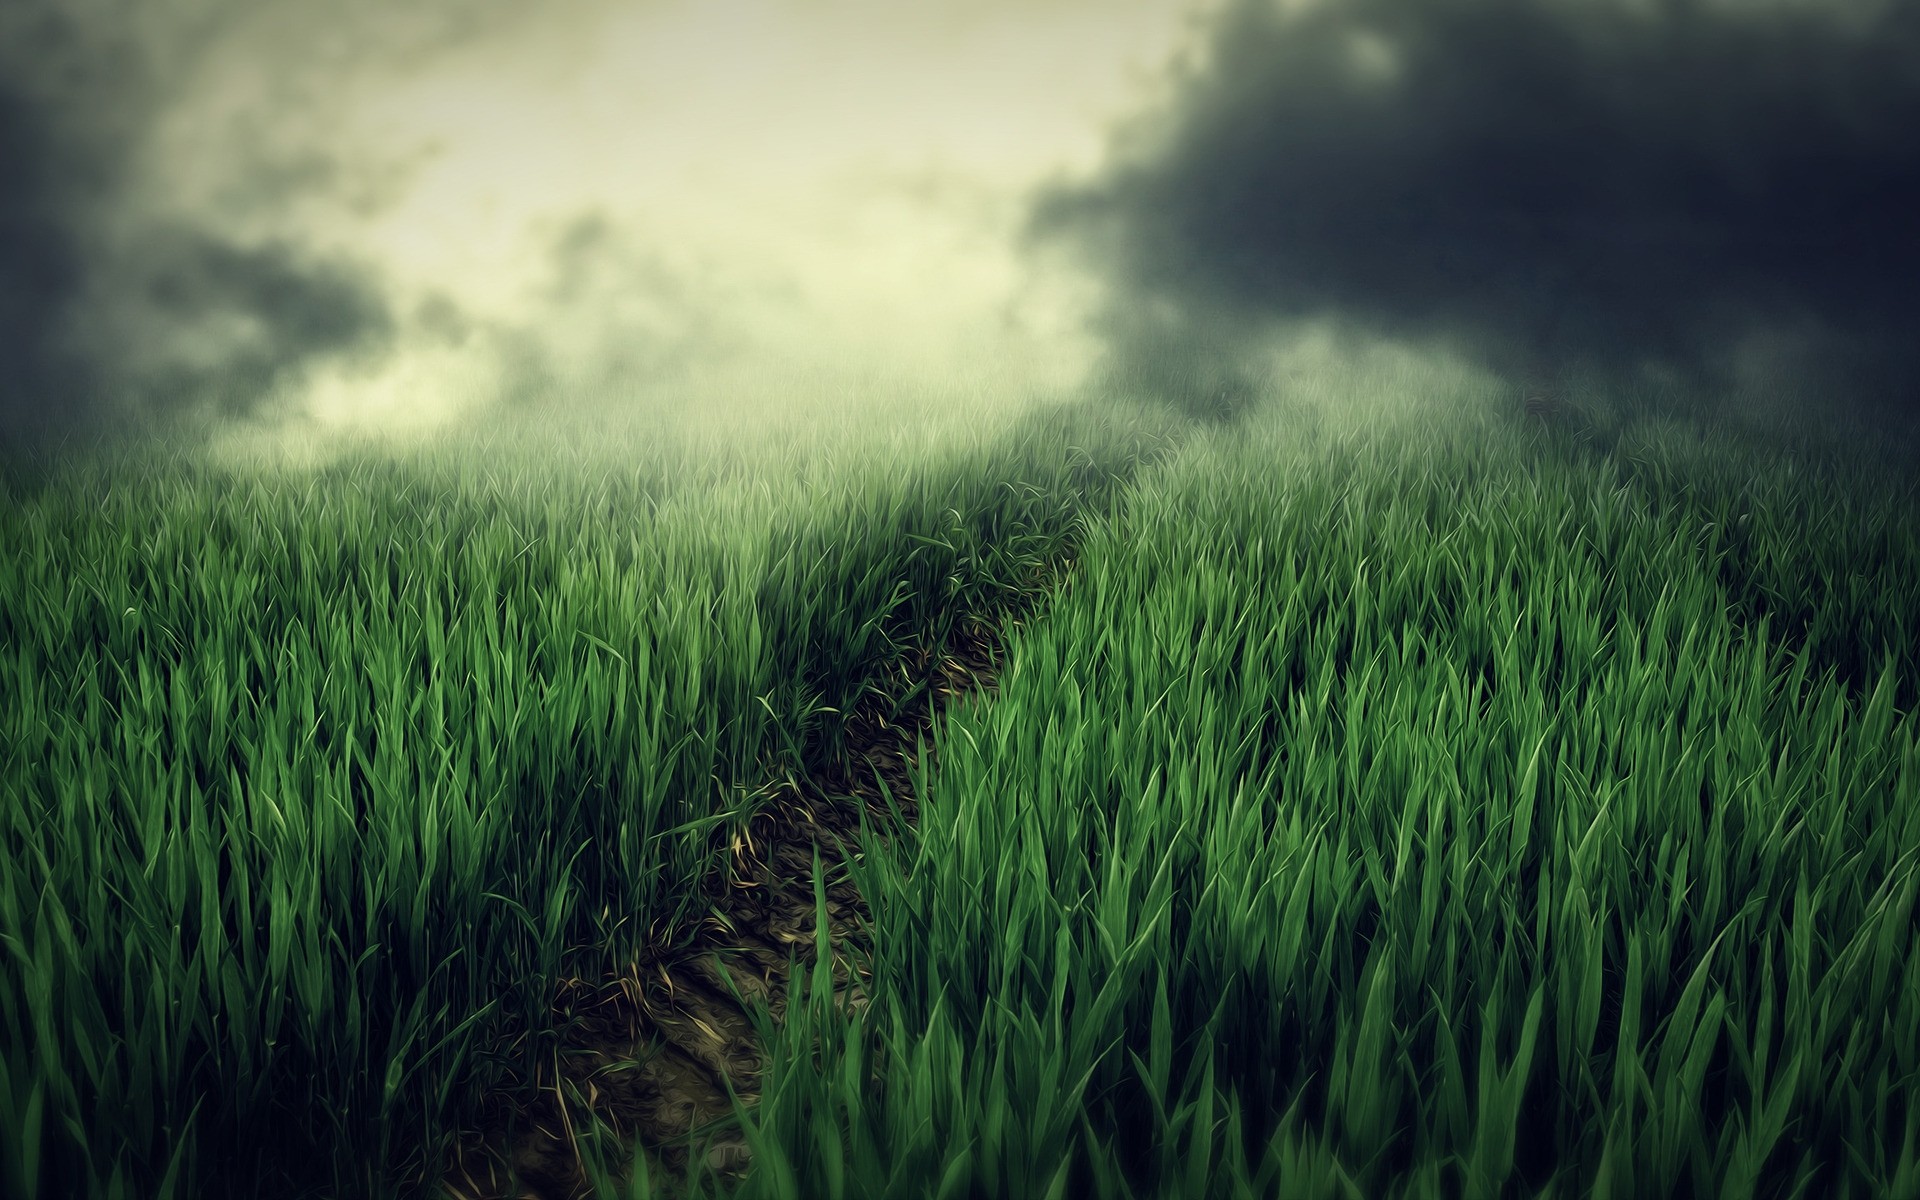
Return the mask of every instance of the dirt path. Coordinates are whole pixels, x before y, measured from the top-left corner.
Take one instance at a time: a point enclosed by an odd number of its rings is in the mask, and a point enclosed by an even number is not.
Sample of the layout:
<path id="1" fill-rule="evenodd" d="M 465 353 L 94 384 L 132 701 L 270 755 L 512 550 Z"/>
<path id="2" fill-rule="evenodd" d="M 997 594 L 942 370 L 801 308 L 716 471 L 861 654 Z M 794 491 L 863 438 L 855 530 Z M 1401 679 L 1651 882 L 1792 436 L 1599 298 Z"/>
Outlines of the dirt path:
<path id="1" fill-rule="evenodd" d="M 726 872 L 706 886 L 713 907 L 691 947 L 619 979 L 563 984 L 554 1014 L 564 1039 L 537 1079 L 537 1102 L 503 1095 L 487 1108 L 485 1131 L 463 1140 L 443 1184 L 454 1200 L 573 1200 L 593 1194 L 580 1164 L 579 1133 L 597 1119 L 626 1144 L 641 1142 L 656 1178 L 683 1178 L 688 1167 L 688 1134 L 721 1123 L 713 1137 L 696 1137 L 710 1169 L 735 1178 L 748 1167 L 749 1152 L 739 1130 L 724 1127 L 733 1112 L 726 1084 L 749 1103 L 759 1095 L 760 1045 L 738 995 L 766 1001 L 776 1022 L 784 1013 L 789 956 L 804 970 L 812 965 L 816 906 L 812 883 L 816 850 L 826 883 L 836 996 L 853 1005 L 864 1002 L 863 986 L 843 948 L 863 946 L 864 905 L 844 870 L 850 854 L 858 854 L 861 812 L 882 830 L 894 822 L 876 775 L 910 822 L 918 813 L 911 772 L 918 745 L 953 698 L 993 687 L 1005 635 L 1052 589 L 1050 585 L 1010 607 L 966 621 L 944 646 L 923 648 L 888 681 L 887 695 L 868 698 L 845 719 L 848 765 L 810 764 L 806 777 L 779 782 L 769 803 L 734 840 Z"/>

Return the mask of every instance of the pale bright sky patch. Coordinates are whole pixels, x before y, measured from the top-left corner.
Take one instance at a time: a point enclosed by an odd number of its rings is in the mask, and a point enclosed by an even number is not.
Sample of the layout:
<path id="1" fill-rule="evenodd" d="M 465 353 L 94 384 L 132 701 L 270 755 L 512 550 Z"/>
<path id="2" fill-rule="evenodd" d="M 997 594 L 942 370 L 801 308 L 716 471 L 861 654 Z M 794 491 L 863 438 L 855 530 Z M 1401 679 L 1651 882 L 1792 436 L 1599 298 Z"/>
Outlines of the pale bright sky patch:
<path id="1" fill-rule="evenodd" d="M 238 238 L 291 244 L 361 265 L 377 277 L 402 326 L 380 357 L 309 371 L 300 408 L 322 427 L 418 426 L 450 419 L 525 381 L 529 362 L 555 400 L 703 407 L 728 421 L 807 404 L 950 403 L 979 388 L 984 411 L 1072 385 L 1096 351 L 1082 329 L 1086 283 L 1016 244 L 1025 198 L 1041 182 L 1096 167 L 1114 122 L 1142 108 L 1196 25 L 1194 0 L 881 3 L 871 0 L 680 0 L 556 5 L 550 18 L 507 19 L 441 51 L 402 38 L 354 37 L 275 5 L 239 19 L 213 46 L 144 160 L 155 211 L 209 215 Z M 377 6 L 348 19 L 384 21 Z"/>

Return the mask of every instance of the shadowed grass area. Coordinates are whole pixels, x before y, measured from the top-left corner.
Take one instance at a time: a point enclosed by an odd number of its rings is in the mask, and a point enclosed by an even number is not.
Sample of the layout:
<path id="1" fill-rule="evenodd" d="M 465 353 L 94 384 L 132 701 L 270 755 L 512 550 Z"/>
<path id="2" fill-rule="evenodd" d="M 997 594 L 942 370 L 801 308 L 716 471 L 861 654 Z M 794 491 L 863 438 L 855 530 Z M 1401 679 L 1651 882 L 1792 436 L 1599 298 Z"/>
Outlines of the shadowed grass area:
<path id="1" fill-rule="evenodd" d="M 1714 445 L 1673 424 L 1625 424 L 1610 455 L 1551 453 L 1538 435 L 1464 414 L 1301 431 L 1279 415 L 1199 437 L 1141 481 L 1085 542 L 1069 586 L 1046 618 L 1012 638 L 997 695 L 958 706 L 940 730 L 938 763 L 920 784 L 919 830 L 889 854 L 867 854 L 859 883 L 873 911 L 871 1004 L 849 1015 L 815 994 L 790 1005 L 753 1115 L 757 1167 L 741 1196 L 1876 1196 L 1920 1193 L 1920 732 L 1910 699 L 1920 592 L 1920 515 L 1910 483 L 1862 462 L 1849 474 L 1813 473 L 1753 445 Z"/>
<path id="2" fill-rule="evenodd" d="M 698 917 L 694 890 L 757 801 L 751 789 L 814 741 L 896 658 L 987 595 L 1031 587 L 1035 563 L 1169 434 L 1169 423 L 1056 409 L 971 444 L 852 439 L 853 450 L 619 445 L 555 457 L 555 447 L 362 453 L 316 468 L 217 466 L 200 457 L 114 452 L 44 470 L 0 515 L 0 863 L 0 1189 L 22 1197 L 422 1193 L 438 1176 L 458 1113 L 503 1080 L 527 1079 L 548 1044 L 556 984 L 675 942 Z"/>

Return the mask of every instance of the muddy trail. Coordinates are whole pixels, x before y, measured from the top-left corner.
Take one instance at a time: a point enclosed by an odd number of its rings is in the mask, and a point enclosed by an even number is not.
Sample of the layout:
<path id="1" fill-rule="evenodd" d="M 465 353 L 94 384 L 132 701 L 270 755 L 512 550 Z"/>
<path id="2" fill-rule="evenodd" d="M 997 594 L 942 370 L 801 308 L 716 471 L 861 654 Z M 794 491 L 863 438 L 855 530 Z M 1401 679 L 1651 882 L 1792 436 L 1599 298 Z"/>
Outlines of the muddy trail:
<path id="1" fill-rule="evenodd" d="M 768 802 L 731 839 L 731 854 L 705 888 L 710 911 L 689 945 L 616 979 L 561 983 L 554 1013 L 560 1043 L 539 1070 L 531 1101 L 525 1093 L 490 1098 L 480 1130 L 461 1139 L 441 1190 L 451 1200 L 572 1200 L 593 1195 L 579 1144 L 586 1130 L 599 1126 L 622 1147 L 642 1146 L 654 1186 L 671 1192 L 694 1165 L 729 1183 L 743 1176 L 751 1158 L 727 1089 L 753 1104 L 760 1091 L 761 1046 L 743 1001 L 765 1003 L 775 1023 L 784 1017 L 789 969 L 813 969 L 816 854 L 825 888 L 836 1002 L 859 1006 L 866 997 L 854 957 L 868 948 L 863 922 L 868 913 L 845 868 L 859 854 L 862 815 L 885 837 L 896 816 L 913 822 L 919 809 L 912 782 L 916 758 L 942 713 L 956 698 L 993 690 L 1006 638 L 1052 594 L 1069 564 L 1058 561 L 1036 586 L 994 609 L 965 617 L 943 644 L 917 647 L 844 720 L 846 755 L 837 762 L 809 761 L 804 772 L 768 784 Z M 606 1166 L 626 1170 L 625 1152 Z"/>

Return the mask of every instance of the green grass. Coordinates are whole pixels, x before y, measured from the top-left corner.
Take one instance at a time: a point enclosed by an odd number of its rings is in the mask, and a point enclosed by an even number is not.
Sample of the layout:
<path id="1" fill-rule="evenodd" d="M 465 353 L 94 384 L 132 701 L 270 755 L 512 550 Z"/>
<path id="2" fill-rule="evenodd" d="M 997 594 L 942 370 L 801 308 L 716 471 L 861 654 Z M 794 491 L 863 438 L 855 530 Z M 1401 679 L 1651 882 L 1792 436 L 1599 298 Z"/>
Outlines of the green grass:
<path id="1" fill-rule="evenodd" d="M 774 1039 L 745 1196 L 1920 1196 L 1920 504 L 1911 482 L 1831 449 L 1812 456 L 1630 410 L 1601 415 L 1602 436 L 1503 424 L 1470 380 L 1373 366 L 1287 383 L 1292 398 L 1175 440 L 1165 421 L 1053 412 L 994 440 L 946 429 L 893 443 L 830 428 L 789 449 L 679 433 L 624 461 L 620 441 L 441 450 L 271 471 L 141 454 L 9 478 L 0 552 L 0 1030 L 0 1190 L 29 1197 L 411 1192 L 479 1091 L 515 1077 L 544 1048 L 554 980 L 609 969 L 696 921 L 692 886 L 769 775 L 837 751 L 835 717 L 878 686 L 897 657 L 1076 560 L 1052 607 L 1014 633 L 998 691 L 952 710 L 919 786 L 921 826 L 857 867 L 875 926 L 870 1005 L 841 1013 L 817 976 Z"/>
<path id="2" fill-rule="evenodd" d="M 546 1042 L 556 981 L 615 970 L 648 944 L 671 943 L 694 923 L 693 890 L 764 782 L 913 647 L 939 635 L 964 612 L 1025 590 L 1117 482 L 1164 440 L 1164 425 L 1053 412 L 998 438 L 948 446 L 867 437 L 852 450 L 661 441 L 642 454 L 560 445 L 361 452 L 307 468 L 217 465 L 200 456 L 110 452 L 15 479 L 0 538 L 0 975 L 0 1191 L 23 1197 L 373 1194 L 441 1171 L 448 1135 L 479 1092 L 527 1072 Z"/>
<path id="3" fill-rule="evenodd" d="M 791 1009 L 753 1125 L 762 1157 L 744 1196 L 1920 1196 L 1920 728 L 1910 698 L 1920 670 L 1920 510 L 1910 485 L 1884 473 L 1812 474 L 1777 455 L 1704 441 L 1675 424 L 1623 428 L 1613 457 L 1585 454 L 1575 439 L 1422 412 L 1414 420 L 1316 428 L 1280 416 L 1194 440 L 1130 491 L 1122 511 L 1087 541 L 1066 595 L 1013 641 L 1000 692 L 949 717 L 911 843 L 868 859 L 861 884 L 874 909 L 874 1001 L 855 1017 L 815 1000 Z"/>

